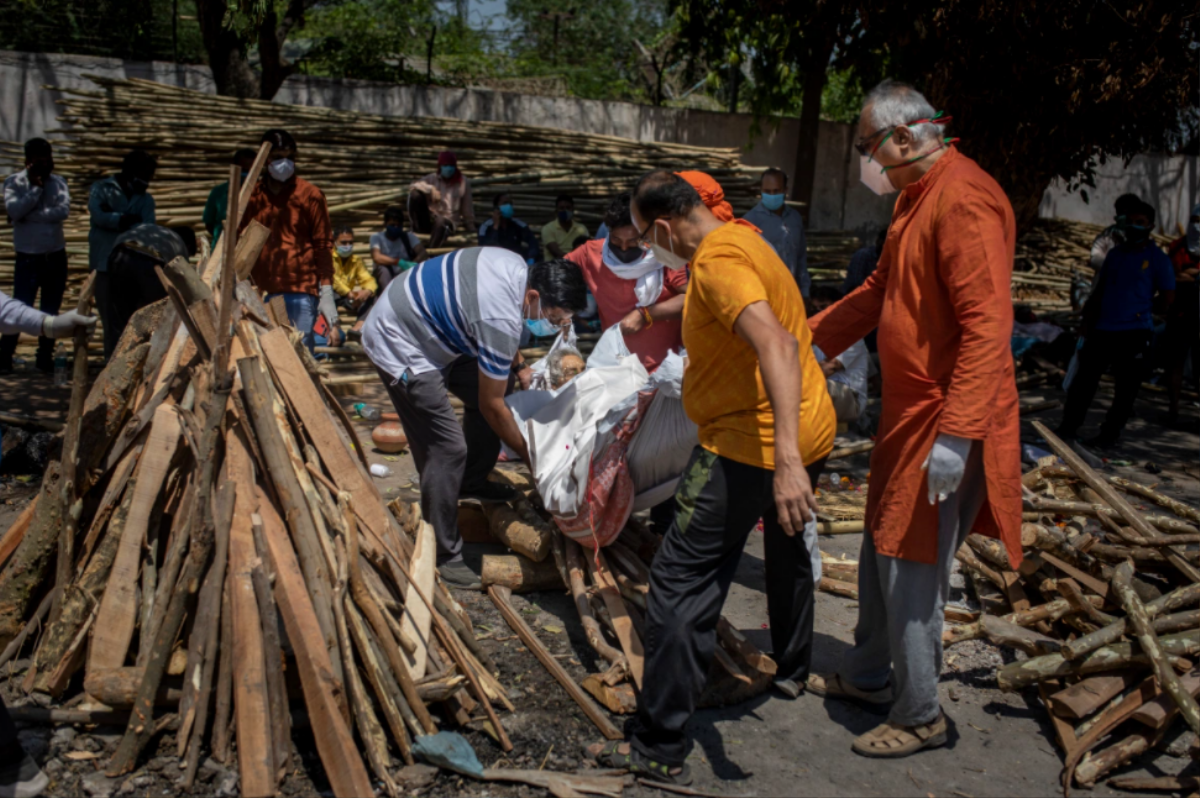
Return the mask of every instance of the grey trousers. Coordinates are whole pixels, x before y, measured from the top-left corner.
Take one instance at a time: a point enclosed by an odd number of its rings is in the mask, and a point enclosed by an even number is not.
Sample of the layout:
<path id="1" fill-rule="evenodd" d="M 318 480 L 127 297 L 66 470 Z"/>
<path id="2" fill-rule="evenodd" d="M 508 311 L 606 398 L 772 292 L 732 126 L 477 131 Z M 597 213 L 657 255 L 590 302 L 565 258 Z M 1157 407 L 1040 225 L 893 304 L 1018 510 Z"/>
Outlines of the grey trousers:
<path id="1" fill-rule="evenodd" d="M 478 405 L 479 367 L 476 359 L 464 356 L 459 358 L 444 369 L 415 375 L 409 370 L 395 377 L 377 368 L 403 426 L 420 478 L 422 515 L 434 527 L 437 543 L 437 564 L 461 560 L 462 539 L 457 526 L 459 496 L 464 486 L 471 487 L 484 483 L 497 461 L 501 448 L 499 438 L 483 417 Z M 463 401 L 464 409 L 461 425 L 449 401 L 447 390 Z"/>
<path id="2" fill-rule="evenodd" d="M 888 720 L 900 726 L 917 726 L 934 721 L 939 715 L 938 683 L 942 666 L 944 614 L 954 556 L 970 530 L 986 495 L 981 443 L 976 442 L 972 447 L 959 489 L 939 505 L 938 560 L 935 565 L 899 559 L 877 553 L 872 535 L 864 534 L 858 570 L 859 610 L 854 646 L 846 653 L 840 675 L 860 690 L 878 690 L 892 683 L 895 701 Z M 918 501 L 927 501 L 924 485 Z"/>

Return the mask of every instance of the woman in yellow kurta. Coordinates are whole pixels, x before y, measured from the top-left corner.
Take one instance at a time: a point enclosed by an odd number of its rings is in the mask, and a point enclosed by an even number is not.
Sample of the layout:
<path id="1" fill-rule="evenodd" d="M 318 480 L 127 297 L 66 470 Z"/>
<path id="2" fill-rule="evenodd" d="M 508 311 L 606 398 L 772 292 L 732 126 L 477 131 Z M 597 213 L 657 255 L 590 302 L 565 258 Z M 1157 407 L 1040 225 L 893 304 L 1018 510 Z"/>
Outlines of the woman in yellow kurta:
<path id="1" fill-rule="evenodd" d="M 941 136 L 944 121 L 918 92 L 903 84 L 885 82 L 867 97 L 859 129 L 865 183 L 879 191 L 900 190 L 878 269 L 860 288 L 809 322 L 815 342 L 831 358 L 877 327 L 883 386 L 882 419 L 871 461 L 871 483 L 860 569 L 860 616 L 854 644 L 839 674 L 811 680 L 813 691 L 882 708 L 894 699 L 888 723 L 856 740 L 854 751 L 869 756 L 900 756 L 944 742 L 946 726 L 937 701 L 943 610 L 954 553 L 969 531 L 1001 539 L 1015 568 L 1020 562 L 1021 501 L 1018 402 L 1010 344 L 1012 321 L 1010 283 L 1015 247 L 1015 220 L 1009 201 L 995 180 Z"/>

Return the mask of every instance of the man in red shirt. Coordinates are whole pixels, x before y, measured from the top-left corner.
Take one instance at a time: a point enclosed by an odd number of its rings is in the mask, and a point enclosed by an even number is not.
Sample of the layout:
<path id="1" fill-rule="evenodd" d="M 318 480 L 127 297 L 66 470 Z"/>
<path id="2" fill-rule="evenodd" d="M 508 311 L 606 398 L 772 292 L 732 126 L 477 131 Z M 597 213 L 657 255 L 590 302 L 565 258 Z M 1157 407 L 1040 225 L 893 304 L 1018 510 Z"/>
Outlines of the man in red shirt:
<path id="1" fill-rule="evenodd" d="M 282 129 L 270 129 L 263 134 L 262 141 L 271 143 L 272 147 L 263 176 L 250 198 L 240 226 L 244 229 L 253 219 L 269 228 L 270 234 L 251 273 L 254 283 L 270 297 L 283 296 L 289 320 L 304 336 L 304 344 L 313 351 L 313 328 L 320 313 L 332 327 L 337 325 L 338 317 L 332 281 L 334 271 L 332 258 L 333 238 L 327 203 L 322 191 L 307 181 L 295 176 L 296 141 Z"/>
<path id="2" fill-rule="evenodd" d="M 666 268 L 649 252 L 638 244 L 639 233 L 631 220 L 629 192 L 622 192 L 613 199 L 605 216 L 608 237 L 591 240 L 569 253 L 567 259 L 579 265 L 589 289 L 595 299 L 602 326 L 605 330 L 619 323 L 626 345 L 649 372 L 654 371 L 670 352 L 682 347 L 682 313 L 687 283 L 687 270 Z"/>

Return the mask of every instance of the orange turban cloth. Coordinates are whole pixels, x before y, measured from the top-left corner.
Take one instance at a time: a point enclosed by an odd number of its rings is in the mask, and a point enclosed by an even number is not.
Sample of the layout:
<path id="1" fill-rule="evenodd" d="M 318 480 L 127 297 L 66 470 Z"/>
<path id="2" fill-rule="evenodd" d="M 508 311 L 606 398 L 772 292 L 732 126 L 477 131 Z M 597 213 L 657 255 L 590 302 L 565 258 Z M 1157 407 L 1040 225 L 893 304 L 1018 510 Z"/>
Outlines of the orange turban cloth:
<path id="1" fill-rule="evenodd" d="M 733 221 L 735 217 L 731 206 L 724 198 L 724 191 L 718 182 L 706 173 L 698 171 L 687 171 L 675 173 L 690 184 L 697 192 L 704 203 L 718 219 L 724 222 Z"/>

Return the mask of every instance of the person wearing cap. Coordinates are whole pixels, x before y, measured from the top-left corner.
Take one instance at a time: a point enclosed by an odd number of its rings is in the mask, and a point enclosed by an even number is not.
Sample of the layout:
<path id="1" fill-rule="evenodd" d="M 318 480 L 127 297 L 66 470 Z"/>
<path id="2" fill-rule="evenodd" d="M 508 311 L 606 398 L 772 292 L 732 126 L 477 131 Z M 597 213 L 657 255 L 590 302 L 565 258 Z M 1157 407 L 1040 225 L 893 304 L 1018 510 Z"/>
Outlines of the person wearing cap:
<path id="1" fill-rule="evenodd" d="M 413 230 L 418 234 L 429 234 L 428 249 L 441 247 L 446 239 L 463 227 L 469 232 L 476 232 L 476 226 L 470 182 L 459 169 L 455 153 L 448 150 L 440 153 L 437 160 L 438 169 L 411 184 L 408 202 L 408 213 Z"/>
<path id="2" fill-rule="evenodd" d="M 1098 434 L 1083 443 L 1100 449 L 1114 446 L 1133 410 L 1142 381 L 1150 365 L 1154 322 L 1153 315 L 1156 292 L 1168 308 L 1172 303 L 1176 286 L 1175 271 L 1171 260 L 1149 236 L 1155 221 L 1155 210 L 1141 201 L 1118 218 L 1122 242 L 1109 251 L 1094 281 L 1094 287 L 1083 309 L 1083 346 L 1079 351 L 1078 369 L 1068 388 L 1066 405 L 1056 434 L 1067 440 L 1073 439 L 1084 421 L 1103 373 L 1111 366 L 1115 384 L 1114 397 Z"/>
<path id="3" fill-rule="evenodd" d="M 760 183 L 761 198 L 759 203 L 742 217 L 762 230 L 762 235 L 771 245 L 794 277 L 805 300 L 811 296 L 811 278 L 808 272 L 806 242 L 803 219 L 799 212 L 785 203 L 788 181 L 787 174 L 780 169 L 772 167 L 764 171 Z"/>
<path id="4" fill-rule="evenodd" d="M 13 276 L 13 297 L 32 307 L 40 290 L 42 311 L 53 314 L 59 311 L 67 280 L 67 257 L 63 224 L 70 212 L 68 185 L 63 178 L 53 173 L 54 165 L 52 146 L 44 138 L 33 138 L 24 144 L 25 169 L 4 180 L 4 206 L 13 230 L 13 246 L 15 253 Z M 11 370 L 19 335 L 9 334 L 0 338 L 0 374 Z M 39 342 L 35 367 L 46 373 L 53 372 L 53 344 L 49 338 L 43 336 Z"/>

